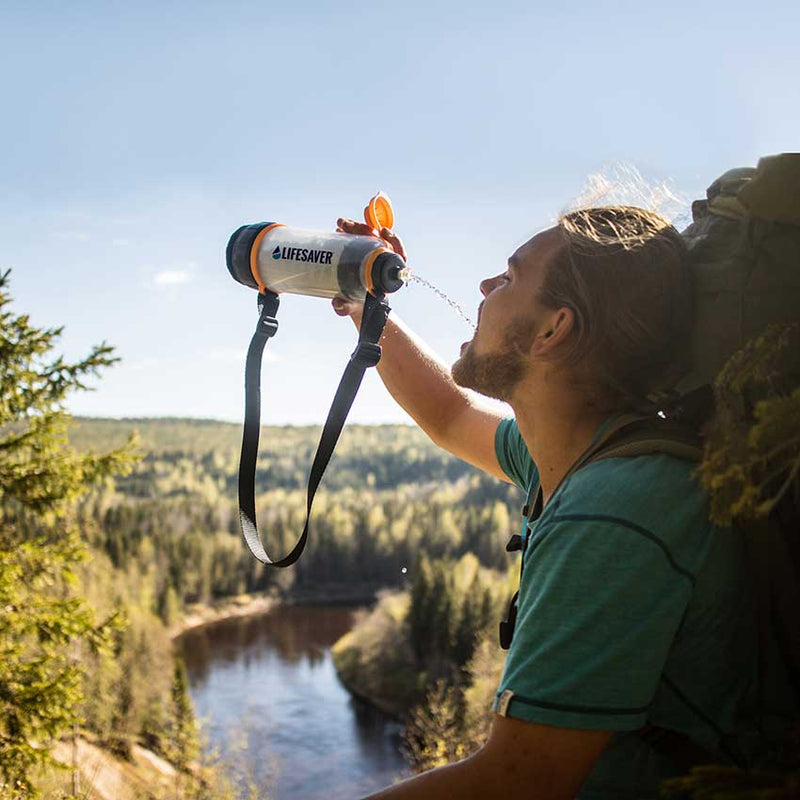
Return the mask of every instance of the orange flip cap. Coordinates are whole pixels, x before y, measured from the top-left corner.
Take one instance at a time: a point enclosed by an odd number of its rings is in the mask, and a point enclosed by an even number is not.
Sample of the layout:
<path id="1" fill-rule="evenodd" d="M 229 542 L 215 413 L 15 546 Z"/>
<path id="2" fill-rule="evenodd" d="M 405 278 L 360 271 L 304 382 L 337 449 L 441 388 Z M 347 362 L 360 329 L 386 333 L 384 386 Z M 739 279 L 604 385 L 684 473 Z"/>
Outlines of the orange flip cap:
<path id="1" fill-rule="evenodd" d="M 394 224 L 394 215 L 390 199 L 383 193 L 379 191 L 375 196 L 371 198 L 364 210 L 364 217 L 367 224 L 378 231 L 384 228 L 392 229 Z"/>

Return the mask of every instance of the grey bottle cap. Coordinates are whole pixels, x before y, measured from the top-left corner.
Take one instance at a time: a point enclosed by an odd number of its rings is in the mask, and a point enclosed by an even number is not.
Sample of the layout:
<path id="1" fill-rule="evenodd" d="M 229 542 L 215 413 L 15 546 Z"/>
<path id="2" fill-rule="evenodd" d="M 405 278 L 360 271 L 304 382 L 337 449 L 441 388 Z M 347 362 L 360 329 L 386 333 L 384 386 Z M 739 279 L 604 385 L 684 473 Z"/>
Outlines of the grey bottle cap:
<path id="1" fill-rule="evenodd" d="M 251 251 L 257 236 L 263 229 L 274 223 L 266 222 L 254 223 L 256 224 L 245 225 L 236 230 L 230 238 L 226 250 L 226 262 L 229 272 L 236 281 L 251 288 L 258 289 L 258 285 L 253 277 L 251 269 Z"/>

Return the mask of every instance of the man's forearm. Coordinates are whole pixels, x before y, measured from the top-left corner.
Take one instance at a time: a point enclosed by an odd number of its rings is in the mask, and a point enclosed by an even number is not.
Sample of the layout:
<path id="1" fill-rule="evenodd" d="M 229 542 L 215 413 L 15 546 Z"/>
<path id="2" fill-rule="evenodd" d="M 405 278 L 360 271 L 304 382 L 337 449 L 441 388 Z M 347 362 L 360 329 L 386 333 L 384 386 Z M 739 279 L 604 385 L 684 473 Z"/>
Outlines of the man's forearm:
<path id="1" fill-rule="evenodd" d="M 488 742 L 473 755 L 457 763 L 432 770 L 397 784 L 364 800 L 573 800 L 602 752 L 613 735 L 610 731 L 559 728 L 495 715 Z"/>
<path id="2" fill-rule="evenodd" d="M 508 788 L 503 781 L 491 780 L 481 769 L 481 761 L 474 756 L 465 760 L 431 770 L 396 784 L 366 798 L 363 800 L 452 800 L 494 800 L 508 800 Z"/>

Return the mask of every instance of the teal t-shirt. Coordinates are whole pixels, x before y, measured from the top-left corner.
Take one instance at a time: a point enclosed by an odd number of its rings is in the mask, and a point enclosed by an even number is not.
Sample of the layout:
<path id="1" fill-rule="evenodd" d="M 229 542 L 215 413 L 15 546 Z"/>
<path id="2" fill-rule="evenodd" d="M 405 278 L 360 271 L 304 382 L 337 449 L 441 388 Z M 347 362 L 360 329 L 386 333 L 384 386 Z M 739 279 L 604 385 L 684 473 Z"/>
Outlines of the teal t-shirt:
<path id="1" fill-rule="evenodd" d="M 678 773 L 672 761 L 656 751 L 635 731 L 651 724 L 683 734 L 727 763 L 745 754 L 753 734 L 747 721 L 753 718 L 757 672 L 757 639 L 752 588 L 744 564 L 742 540 L 732 531 L 709 524 L 707 497 L 692 477 L 694 463 L 660 454 L 598 461 L 579 470 L 555 492 L 537 521 L 524 531 L 523 565 L 516 626 L 494 710 L 524 720 L 553 726 L 616 731 L 579 793 L 581 800 L 658 797 L 659 782 Z M 495 443 L 499 463 L 510 479 L 525 492 L 538 474 L 514 419 L 506 419 L 498 426 Z"/>

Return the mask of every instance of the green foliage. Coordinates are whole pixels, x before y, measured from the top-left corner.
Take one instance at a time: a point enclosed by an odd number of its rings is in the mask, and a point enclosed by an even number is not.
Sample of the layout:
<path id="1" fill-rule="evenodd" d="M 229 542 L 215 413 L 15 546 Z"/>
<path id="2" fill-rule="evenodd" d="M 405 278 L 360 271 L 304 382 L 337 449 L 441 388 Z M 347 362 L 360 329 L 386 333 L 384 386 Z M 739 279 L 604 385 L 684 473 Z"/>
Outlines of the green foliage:
<path id="1" fill-rule="evenodd" d="M 48 743 L 78 721 L 82 690 L 81 651 L 97 654 L 107 649 L 115 621 L 114 616 L 100 624 L 79 589 L 76 568 L 88 555 L 69 519 L 69 503 L 85 491 L 88 485 L 124 468 L 131 460 L 126 448 L 99 456 L 89 453 L 79 454 L 68 446 L 66 436 L 67 417 L 62 408 L 65 397 L 73 390 L 85 388 L 84 380 L 115 361 L 106 345 L 94 348 L 88 357 L 73 363 L 50 355 L 61 329 L 40 330 L 32 326 L 27 315 L 17 315 L 9 309 L 8 273 L 0 274 L 0 605 L 4 612 L 0 620 L 0 774 L 7 785 L 15 785 L 24 793 L 34 791 L 29 776 L 36 766 L 48 762 Z"/>
<path id="2" fill-rule="evenodd" d="M 74 593 L 75 574 L 73 566 L 85 556 L 85 551 L 73 534 L 57 541 L 10 542 L 0 550 L 0 606 L 5 610 L 0 619 L 0 774 L 6 783 L 19 785 L 27 791 L 32 790 L 28 775 L 34 767 L 49 762 L 47 743 L 70 728 L 77 718 L 80 700 L 82 672 L 77 647 L 81 642 L 96 652 L 107 649 L 111 624 L 98 625 L 91 610 L 82 598 Z"/>
<path id="3" fill-rule="evenodd" d="M 438 680 L 428 692 L 424 702 L 411 710 L 405 726 L 403 737 L 408 760 L 412 763 L 416 772 L 422 772 L 460 760 L 469 754 L 461 733 L 463 714 L 463 696 L 459 690 L 443 680 Z"/>
<path id="4" fill-rule="evenodd" d="M 169 752 L 171 761 L 181 770 L 186 771 L 199 754 L 199 744 L 194 713 L 189 695 L 187 675 L 185 665 L 179 658 L 175 660 L 171 694 Z"/>
<path id="5" fill-rule="evenodd" d="M 334 647 L 334 663 L 346 687 L 406 720 L 405 746 L 415 768 L 419 771 L 462 757 L 481 744 L 489 726 L 491 702 L 505 657 L 496 645 L 496 624 L 517 572 L 512 567 L 505 575 L 482 567 L 474 554 L 466 554 L 457 561 L 420 557 L 412 572 L 412 583 L 408 592 L 385 596 L 369 614 L 364 615 Z"/>
<path id="6" fill-rule="evenodd" d="M 700 476 L 710 495 L 714 522 L 726 525 L 733 520 L 767 516 L 786 492 L 793 492 L 796 502 L 800 496 L 800 323 L 771 327 L 735 354 L 721 372 L 715 385 L 716 411 L 707 438 L 706 453 L 700 468 Z"/>
<path id="7" fill-rule="evenodd" d="M 688 776 L 667 781 L 662 786 L 662 795 L 667 800 L 796 800 L 800 795 L 800 774 L 794 773 L 751 771 L 718 765 L 695 767 Z"/>
<path id="8" fill-rule="evenodd" d="M 770 326 L 732 356 L 718 376 L 715 386 L 715 411 L 707 433 L 704 458 L 698 472 L 710 495 L 712 520 L 721 525 L 738 523 L 746 535 L 759 538 L 763 552 L 754 546 L 754 553 L 769 553 L 771 559 L 778 550 L 770 550 L 764 520 L 786 509 L 786 504 L 800 508 L 800 323 Z M 689 775 L 664 784 L 665 796 L 682 800 L 754 800 L 758 798 L 788 799 L 800 796 L 800 741 L 783 741 L 782 771 L 743 770 L 718 766 L 697 767 Z M 756 583 L 763 602 L 766 597 L 780 609 L 780 581 L 791 581 L 789 564 L 770 563 L 769 576 L 758 574 Z M 783 531 L 789 552 L 797 546 L 790 541 L 798 532 L 788 524 Z M 782 612 L 774 611 L 775 619 L 771 624 L 797 624 L 780 618 L 790 612 L 790 604 Z"/>
<path id="9" fill-rule="evenodd" d="M 340 586 L 359 587 L 363 598 L 384 587 L 404 586 L 404 567 L 409 570 L 423 551 L 431 557 L 457 558 L 471 550 L 486 567 L 501 567 L 508 559 L 503 546 L 509 531 L 513 489 L 440 452 L 419 431 L 403 426 L 368 428 L 356 426 L 346 434 L 315 503 L 308 549 L 294 569 L 280 572 L 265 570 L 242 545 L 238 521 L 236 480 L 241 427 L 208 421 L 144 420 L 133 421 L 83 420 L 70 431 L 70 440 L 80 449 L 96 449 L 123 443 L 127 429 L 136 424 L 144 454 L 131 473 L 94 492 L 79 505 L 80 523 L 95 550 L 107 555 L 116 569 L 124 571 L 135 601 L 159 616 L 166 625 L 174 625 L 186 604 L 213 601 L 241 593 L 286 592 L 323 597 Z M 312 428 L 264 428 L 259 471 L 259 519 L 268 549 L 285 553 L 301 531 L 305 513 L 305 478 L 318 433 Z M 343 473 L 352 486 L 333 489 L 343 481 Z"/>
<path id="10" fill-rule="evenodd" d="M 471 658 L 479 636 L 493 620 L 498 606 L 497 576 L 482 575 L 478 559 L 472 554 L 466 554 L 455 564 L 442 560 L 432 561 L 425 555 L 421 556 L 413 578 L 407 624 L 409 642 L 418 668 L 438 671 L 437 667 L 440 662 L 449 669 L 462 670 Z"/>
<path id="11" fill-rule="evenodd" d="M 417 671 L 404 630 L 409 602 L 408 593 L 384 593 L 372 610 L 361 615 L 350 632 L 340 639 L 333 648 L 333 659 L 338 674 L 343 683 L 356 695 L 367 699 L 390 714 L 400 717 L 423 695 L 424 685 Z"/>

